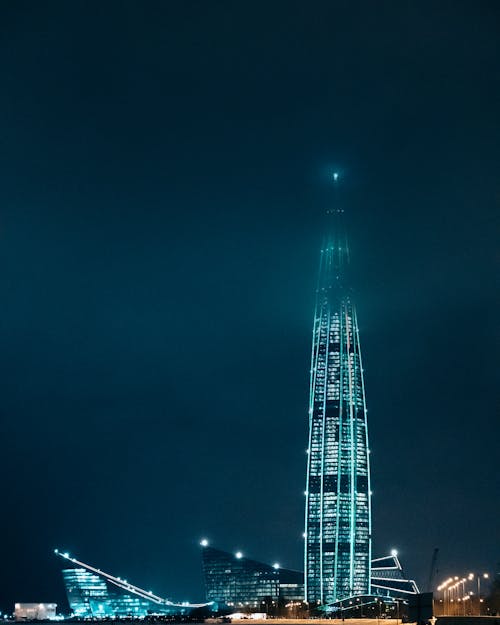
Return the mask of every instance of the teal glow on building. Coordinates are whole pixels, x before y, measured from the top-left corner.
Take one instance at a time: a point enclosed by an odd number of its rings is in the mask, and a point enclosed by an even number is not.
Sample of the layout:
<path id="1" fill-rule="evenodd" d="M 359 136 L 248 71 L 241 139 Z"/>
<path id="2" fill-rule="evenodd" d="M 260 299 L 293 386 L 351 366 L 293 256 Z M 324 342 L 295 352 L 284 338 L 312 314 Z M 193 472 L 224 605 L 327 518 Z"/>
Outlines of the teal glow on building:
<path id="1" fill-rule="evenodd" d="M 329 228 L 321 253 L 314 319 L 310 379 L 309 434 L 305 514 L 305 597 L 309 604 L 329 604 L 350 597 L 370 594 L 371 528 L 371 499 L 369 457 L 365 395 L 357 315 L 348 279 L 349 251 L 343 228 L 343 208 L 337 204 L 328 214 Z M 338 176 L 334 174 L 334 185 L 338 186 Z"/>
<path id="2" fill-rule="evenodd" d="M 208 546 L 208 540 L 202 540 L 202 559 L 206 596 L 207 601 L 212 601 L 231 610 L 256 609 L 260 612 L 274 612 L 274 606 L 285 606 L 291 602 L 300 603 L 304 601 L 304 572 L 282 568 L 278 563 L 270 564 L 264 563 L 248 558 L 242 552 L 231 553 Z M 391 554 L 371 561 L 371 593 L 360 594 L 346 599 L 322 604 L 319 612 L 334 613 L 339 611 L 345 614 L 371 606 L 375 606 L 381 601 L 389 605 L 397 601 L 403 604 L 419 591 L 414 581 L 406 578 L 396 551 Z"/>
<path id="3" fill-rule="evenodd" d="M 71 568 L 63 569 L 63 577 L 69 605 L 75 617 L 88 619 L 103 618 L 142 618 L 151 614 L 186 616 L 192 614 L 194 610 L 208 614 L 217 608 L 213 603 L 192 604 L 187 602 L 176 603 L 140 588 L 119 577 L 114 576 L 74 558 L 67 554 L 55 550 L 56 554 L 68 562 Z"/>

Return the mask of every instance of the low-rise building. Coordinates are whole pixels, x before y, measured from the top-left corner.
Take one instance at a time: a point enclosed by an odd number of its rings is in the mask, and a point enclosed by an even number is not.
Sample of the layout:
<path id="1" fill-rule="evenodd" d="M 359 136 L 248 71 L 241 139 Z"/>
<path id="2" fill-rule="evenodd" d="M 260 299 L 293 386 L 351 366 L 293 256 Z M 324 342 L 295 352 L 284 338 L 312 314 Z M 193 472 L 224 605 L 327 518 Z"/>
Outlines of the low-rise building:
<path id="1" fill-rule="evenodd" d="M 48 620 L 51 620 L 56 618 L 57 603 L 15 603 L 14 617 L 16 621 Z"/>

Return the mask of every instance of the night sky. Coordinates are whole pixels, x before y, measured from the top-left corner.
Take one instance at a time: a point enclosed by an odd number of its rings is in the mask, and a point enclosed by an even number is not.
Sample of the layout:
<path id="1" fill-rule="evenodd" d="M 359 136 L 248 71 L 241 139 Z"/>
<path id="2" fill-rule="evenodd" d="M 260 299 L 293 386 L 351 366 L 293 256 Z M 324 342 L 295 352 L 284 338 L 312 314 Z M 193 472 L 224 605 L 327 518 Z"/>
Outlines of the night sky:
<path id="1" fill-rule="evenodd" d="M 0 203 L 1 545 L 0 609 L 11 612 L 14 601 L 57 601 L 65 608 L 60 562 L 51 553 L 57 546 L 94 565 L 176 600 L 203 599 L 199 538 L 208 537 L 214 545 L 285 566 L 301 568 L 307 433 L 308 378 L 315 283 L 321 238 L 321 215 L 330 203 L 328 173 L 338 167 L 343 174 L 366 382 L 372 468 L 374 556 L 397 547 L 408 575 L 424 586 L 434 547 L 440 547 L 439 578 L 472 570 L 494 572 L 500 557 L 496 357 L 498 314 L 495 304 L 500 168 L 500 8 L 496 1 L 292 2 L 124 2 L 3 2 L 0 8 L 1 89 L 0 94 Z"/>

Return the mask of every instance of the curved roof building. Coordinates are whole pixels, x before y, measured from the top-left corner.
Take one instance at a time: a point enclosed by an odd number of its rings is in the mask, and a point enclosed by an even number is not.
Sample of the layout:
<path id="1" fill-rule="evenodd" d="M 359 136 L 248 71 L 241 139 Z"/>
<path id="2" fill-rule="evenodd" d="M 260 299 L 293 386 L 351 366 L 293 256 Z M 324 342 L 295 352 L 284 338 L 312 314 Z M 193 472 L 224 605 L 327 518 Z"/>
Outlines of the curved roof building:
<path id="1" fill-rule="evenodd" d="M 75 617 L 86 618 L 105 618 L 136 617 L 140 618 L 152 614 L 175 615 L 189 615 L 193 610 L 204 609 L 210 610 L 213 604 L 209 603 L 194 604 L 186 603 L 176 603 L 134 585 L 123 579 L 112 575 L 72 557 L 67 553 L 62 553 L 55 549 L 55 554 L 67 561 L 70 566 L 62 571 L 68 602 Z"/>

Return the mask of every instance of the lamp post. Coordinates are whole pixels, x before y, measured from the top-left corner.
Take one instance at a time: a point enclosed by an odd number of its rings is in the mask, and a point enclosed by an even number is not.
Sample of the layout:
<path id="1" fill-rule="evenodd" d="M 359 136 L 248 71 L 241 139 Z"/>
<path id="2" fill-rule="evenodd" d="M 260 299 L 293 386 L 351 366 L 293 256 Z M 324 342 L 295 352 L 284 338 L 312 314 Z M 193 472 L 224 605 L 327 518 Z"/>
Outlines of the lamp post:
<path id="1" fill-rule="evenodd" d="M 462 587 L 462 600 L 463 616 L 465 616 L 466 608 L 466 602 L 465 604 L 466 598 L 465 585 L 467 581 L 468 580 L 464 577 L 461 581 Z"/>
<path id="2" fill-rule="evenodd" d="M 459 605 L 458 605 L 460 581 L 458 577 L 454 577 L 455 583 L 450 587 L 451 593 L 451 598 L 450 602 L 453 603 L 453 607 L 452 614 L 454 616 L 459 616 Z"/>
<path id="3" fill-rule="evenodd" d="M 443 615 L 447 615 L 450 608 L 450 598 L 451 590 L 450 585 L 453 581 L 453 578 L 449 578 L 441 584 L 437 589 L 439 591 L 443 591 Z"/>
<path id="4" fill-rule="evenodd" d="M 478 597 L 478 614 L 480 617 L 481 613 L 481 595 L 480 584 L 481 576 L 479 573 L 477 576 Z M 484 572 L 482 576 L 485 580 L 489 578 L 489 574 Z"/>
<path id="5" fill-rule="evenodd" d="M 478 574 L 470 573 L 467 579 L 471 581 L 475 578 L 473 577 L 476 576 L 477 584 L 478 609 L 478 614 L 480 617 L 481 613 L 481 601 L 482 603 L 481 594 L 481 578 L 486 579 L 490 578 L 488 573 Z"/>

